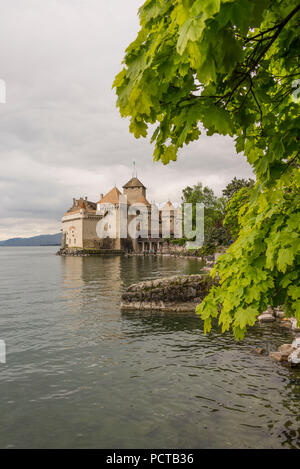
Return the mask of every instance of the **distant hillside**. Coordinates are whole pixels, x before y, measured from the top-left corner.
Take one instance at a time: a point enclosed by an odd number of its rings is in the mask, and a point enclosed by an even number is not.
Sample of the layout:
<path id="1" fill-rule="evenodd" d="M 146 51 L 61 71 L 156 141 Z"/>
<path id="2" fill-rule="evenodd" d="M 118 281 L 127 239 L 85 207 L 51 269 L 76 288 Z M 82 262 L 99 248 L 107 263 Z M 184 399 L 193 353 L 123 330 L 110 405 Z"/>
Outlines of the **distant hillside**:
<path id="1" fill-rule="evenodd" d="M 62 236 L 61 232 L 56 234 L 50 235 L 41 235 L 28 238 L 14 238 L 3 241 L 0 241 L 0 246 L 49 246 L 54 245 L 52 246 L 60 245 L 61 243 Z"/>

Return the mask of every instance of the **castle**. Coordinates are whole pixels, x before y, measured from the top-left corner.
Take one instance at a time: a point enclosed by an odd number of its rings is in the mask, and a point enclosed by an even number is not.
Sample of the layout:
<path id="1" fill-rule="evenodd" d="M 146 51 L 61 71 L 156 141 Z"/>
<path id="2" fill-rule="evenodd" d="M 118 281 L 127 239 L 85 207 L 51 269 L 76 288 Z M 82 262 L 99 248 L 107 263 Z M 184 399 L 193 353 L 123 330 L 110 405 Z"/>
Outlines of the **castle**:
<path id="1" fill-rule="evenodd" d="M 73 206 L 62 216 L 62 248 L 75 251 L 80 250 L 108 252 L 162 253 L 168 249 L 169 242 L 176 234 L 176 226 L 180 228 L 182 224 L 181 209 L 176 209 L 169 200 L 160 211 L 155 204 L 151 206 L 146 197 L 146 188 L 137 177 L 132 177 L 123 187 L 123 193 L 116 187 L 112 188 L 106 195 L 101 194 L 98 202 L 91 202 L 87 198 L 73 199 Z M 138 207 L 145 212 L 148 219 L 146 230 L 141 230 L 139 212 Z M 120 223 L 120 211 L 126 215 L 126 231 L 124 235 L 124 228 Z M 127 228 L 130 223 L 136 225 L 138 233 L 132 236 Z M 114 209 L 116 222 L 114 227 L 115 231 L 113 237 L 109 233 L 113 223 L 112 214 L 112 208 Z M 167 225 L 170 234 L 169 239 L 165 239 L 164 229 Z M 153 213 L 155 213 L 156 221 L 156 230 L 150 228 L 154 226 Z M 104 228 L 99 237 L 99 224 Z"/>

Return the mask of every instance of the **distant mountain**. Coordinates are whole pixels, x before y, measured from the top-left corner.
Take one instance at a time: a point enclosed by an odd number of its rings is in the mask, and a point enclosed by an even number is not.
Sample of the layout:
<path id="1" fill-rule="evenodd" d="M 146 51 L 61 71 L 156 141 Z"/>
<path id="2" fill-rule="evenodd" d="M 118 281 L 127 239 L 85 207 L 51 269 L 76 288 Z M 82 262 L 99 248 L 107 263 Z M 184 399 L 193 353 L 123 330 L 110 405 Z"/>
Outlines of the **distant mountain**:
<path id="1" fill-rule="evenodd" d="M 54 246 L 61 245 L 62 234 L 60 233 L 56 233 L 58 234 L 48 235 L 41 235 L 28 238 L 14 238 L 3 241 L 0 241 L 0 246 Z"/>

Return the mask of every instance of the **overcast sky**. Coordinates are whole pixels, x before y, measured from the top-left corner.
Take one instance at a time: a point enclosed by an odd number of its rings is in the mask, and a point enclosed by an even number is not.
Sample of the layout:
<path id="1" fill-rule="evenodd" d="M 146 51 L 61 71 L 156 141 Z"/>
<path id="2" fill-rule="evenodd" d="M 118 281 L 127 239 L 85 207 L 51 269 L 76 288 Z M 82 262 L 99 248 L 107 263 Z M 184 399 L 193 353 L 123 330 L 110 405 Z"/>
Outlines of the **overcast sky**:
<path id="1" fill-rule="evenodd" d="M 182 189 L 199 181 L 212 187 L 219 196 L 223 187 L 234 177 L 251 177 L 251 169 L 240 155 L 236 155 L 230 138 L 201 136 L 200 140 L 181 151 L 179 161 L 166 166 L 152 162 L 152 147 L 146 139 L 137 140 L 128 132 L 128 122 L 120 117 L 115 105 L 116 99 L 111 87 L 115 75 L 119 72 L 125 48 L 135 37 L 139 27 L 137 11 L 143 0 L 0 0 L 0 78 L 5 80 L 7 88 L 7 104 L 0 104 L 0 151 L 1 161 L 0 184 L 1 201 L 0 210 L 0 240 L 17 236 L 27 236 L 59 232 L 61 215 L 72 205 L 72 198 L 87 195 L 90 200 L 96 201 L 115 184 L 120 188 L 131 178 L 133 159 L 137 164 L 138 176 L 148 189 L 148 200 L 162 202 L 168 199 L 179 202 Z"/>

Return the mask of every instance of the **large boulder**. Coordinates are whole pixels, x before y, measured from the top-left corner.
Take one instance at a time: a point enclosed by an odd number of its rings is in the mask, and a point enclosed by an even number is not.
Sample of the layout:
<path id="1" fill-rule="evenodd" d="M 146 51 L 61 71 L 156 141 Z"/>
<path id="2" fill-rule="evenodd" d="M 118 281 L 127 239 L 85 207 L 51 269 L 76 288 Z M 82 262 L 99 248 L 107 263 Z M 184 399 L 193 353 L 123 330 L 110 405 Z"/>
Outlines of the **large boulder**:
<path id="1" fill-rule="evenodd" d="M 289 362 L 291 366 L 295 366 L 300 367 L 300 337 L 296 337 L 292 344 L 284 344 L 280 346 L 276 352 L 271 352 L 269 355 L 272 359 L 278 362 Z"/>
<path id="2" fill-rule="evenodd" d="M 270 352 L 269 357 L 278 362 L 287 361 L 287 357 L 285 357 L 285 354 L 280 352 Z"/>
<path id="3" fill-rule="evenodd" d="M 298 324 L 297 319 L 293 317 L 293 318 L 290 319 L 291 323 L 291 327 L 293 331 L 298 332 L 300 332 L 300 324 L 298 327 Z"/>
<path id="4" fill-rule="evenodd" d="M 271 314 L 265 312 L 263 313 L 259 316 L 258 317 L 259 322 L 262 323 L 266 323 L 273 322 L 275 321 L 275 317 Z"/>
<path id="5" fill-rule="evenodd" d="M 300 347 L 299 347 L 296 349 L 289 355 L 288 360 L 288 361 L 292 367 L 300 367 Z"/>
<path id="6" fill-rule="evenodd" d="M 298 337 L 297 337 L 293 340 L 292 345 L 294 348 L 300 348 L 300 336 Z"/>
<path id="7" fill-rule="evenodd" d="M 265 311 L 259 316 L 258 317 L 259 322 L 262 323 L 274 322 L 276 320 L 274 312 L 270 306 L 269 305 L 266 311 Z"/>
<path id="8" fill-rule="evenodd" d="M 278 352 L 280 352 L 282 355 L 284 360 L 288 360 L 289 355 L 295 350 L 295 346 L 294 348 L 292 344 L 283 344 L 283 345 L 279 347 Z"/>

